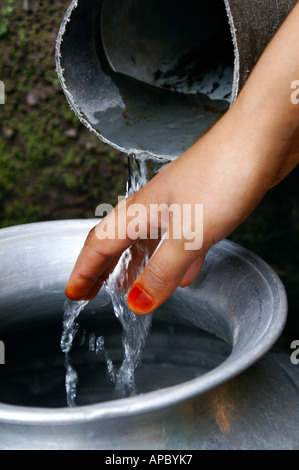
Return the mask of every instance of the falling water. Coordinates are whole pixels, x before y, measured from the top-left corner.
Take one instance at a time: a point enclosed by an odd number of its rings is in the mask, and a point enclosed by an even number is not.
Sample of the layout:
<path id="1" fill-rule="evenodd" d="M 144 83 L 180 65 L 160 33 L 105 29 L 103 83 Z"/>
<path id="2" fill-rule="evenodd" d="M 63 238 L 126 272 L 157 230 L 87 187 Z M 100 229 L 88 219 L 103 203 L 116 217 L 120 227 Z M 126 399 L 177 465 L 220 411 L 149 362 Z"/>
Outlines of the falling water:
<path id="1" fill-rule="evenodd" d="M 104 347 L 104 337 L 99 337 L 96 341 L 96 352 L 103 351 L 109 376 L 115 384 L 114 398 L 121 398 L 136 395 L 135 378 L 135 370 L 141 362 L 141 356 L 152 321 L 152 313 L 144 316 L 137 315 L 130 310 L 127 304 L 127 296 L 131 286 L 129 278 L 130 264 L 135 255 L 141 262 L 135 275 L 136 279 L 149 261 L 149 251 L 146 243 L 135 243 L 134 248 L 130 247 L 124 251 L 113 271 L 105 283 L 105 289 L 110 295 L 115 314 L 122 326 L 122 342 L 124 353 L 123 361 L 117 373 Z M 67 402 L 69 406 L 74 406 L 76 402 L 76 394 L 78 378 L 75 369 L 70 365 L 69 354 L 73 340 L 79 326 L 76 322 L 78 316 L 88 302 L 74 302 L 66 301 L 63 322 L 63 332 L 61 340 L 61 349 L 65 353 Z M 165 165 L 166 161 L 159 159 L 148 153 L 130 154 L 128 158 L 129 175 L 126 193 L 126 197 L 137 191 L 143 186 Z"/>
<path id="2" fill-rule="evenodd" d="M 75 336 L 79 328 L 79 325 L 76 320 L 80 313 L 88 303 L 88 301 L 71 302 L 68 298 L 64 305 L 63 328 L 60 345 L 61 349 L 65 355 L 65 367 L 66 371 L 65 378 L 65 384 L 67 401 L 67 405 L 71 407 L 76 405 L 78 376 L 76 371 L 71 364 L 69 355 L 73 342 Z"/>
<path id="3" fill-rule="evenodd" d="M 128 278 L 129 274 L 128 268 L 133 257 L 133 248 L 129 247 L 122 255 L 116 267 L 109 277 L 105 286 L 111 297 L 114 310 L 116 316 L 121 323 L 123 328 L 122 341 L 124 352 L 124 360 L 118 372 L 114 394 L 115 398 L 119 398 L 136 395 L 135 380 L 135 376 L 134 372 L 136 368 L 140 363 L 142 350 L 151 326 L 152 318 L 152 314 L 142 316 L 134 314 L 128 307 L 126 299 L 131 286 Z M 126 195 L 127 197 L 139 190 L 142 187 L 158 172 L 165 163 L 165 161 L 160 160 L 147 153 L 142 153 L 138 155 L 134 154 L 130 154 L 128 159 L 129 173 Z M 136 279 L 149 261 L 149 253 L 147 243 L 134 244 L 134 253 L 137 258 L 142 261 L 135 275 Z"/>

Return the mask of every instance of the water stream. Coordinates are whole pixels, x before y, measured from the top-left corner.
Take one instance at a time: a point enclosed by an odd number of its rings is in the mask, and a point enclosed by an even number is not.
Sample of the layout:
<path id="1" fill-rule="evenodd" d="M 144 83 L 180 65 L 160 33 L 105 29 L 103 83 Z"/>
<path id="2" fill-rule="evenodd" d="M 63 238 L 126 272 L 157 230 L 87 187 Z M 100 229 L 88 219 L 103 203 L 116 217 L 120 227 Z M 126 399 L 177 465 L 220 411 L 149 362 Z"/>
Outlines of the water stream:
<path id="1" fill-rule="evenodd" d="M 68 299 L 64 303 L 63 328 L 60 344 L 61 349 L 65 356 L 65 368 L 66 370 L 65 383 L 67 402 L 68 406 L 76 406 L 78 376 L 77 372 L 71 364 L 70 357 L 70 353 L 74 338 L 79 328 L 79 325 L 76 321 L 80 313 L 88 303 L 88 301 L 72 302 Z"/>
<path id="2" fill-rule="evenodd" d="M 103 286 L 110 295 L 115 315 L 122 326 L 122 342 L 124 357 L 120 367 L 117 372 L 104 346 L 104 337 L 100 336 L 93 341 L 95 353 L 103 352 L 105 358 L 109 377 L 115 383 L 114 398 L 122 398 L 136 395 L 135 376 L 135 369 L 140 365 L 142 352 L 151 327 L 152 314 L 142 316 L 134 314 L 127 305 L 127 296 L 131 286 L 129 278 L 129 265 L 136 254 L 141 261 L 135 276 L 137 278 L 149 260 L 149 252 L 146 243 L 136 243 L 133 248 L 129 247 L 122 255 L 113 271 Z M 75 406 L 77 399 L 78 376 L 70 360 L 70 352 L 74 338 L 79 328 L 77 318 L 88 302 L 72 302 L 67 299 L 64 306 L 63 327 L 61 342 L 61 349 L 65 355 L 65 384 L 68 406 Z M 147 152 L 138 154 L 129 154 L 128 159 L 129 174 L 126 191 L 126 197 L 137 191 L 149 181 L 167 162 L 157 158 Z"/>

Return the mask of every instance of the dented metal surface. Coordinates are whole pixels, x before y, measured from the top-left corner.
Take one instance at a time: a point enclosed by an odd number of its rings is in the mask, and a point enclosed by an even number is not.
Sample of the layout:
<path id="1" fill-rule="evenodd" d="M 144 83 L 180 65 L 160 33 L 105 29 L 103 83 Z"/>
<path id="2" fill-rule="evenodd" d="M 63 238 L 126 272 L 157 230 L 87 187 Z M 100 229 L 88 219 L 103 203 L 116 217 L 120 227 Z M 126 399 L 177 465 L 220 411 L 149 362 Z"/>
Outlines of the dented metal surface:
<path id="1" fill-rule="evenodd" d="M 177 326 L 189 325 L 201 337 L 201 331 L 210 333 L 230 345 L 231 353 L 218 347 L 214 341 L 204 340 L 203 359 L 212 364 L 216 356 L 223 354 L 223 358 L 205 373 L 172 386 L 167 386 L 129 398 L 105 401 L 73 408 L 55 408 L 24 406 L 25 397 L 15 385 L 8 397 L 22 400 L 23 405 L 0 403 L 0 447 L 8 449 L 127 449 L 282 448 L 299 448 L 297 432 L 299 411 L 298 392 L 298 371 L 286 354 L 272 350 L 264 357 L 280 335 L 285 323 L 287 307 L 285 291 L 279 279 L 269 266 L 253 254 L 231 242 L 224 241 L 211 249 L 202 272 L 192 286 L 178 290 L 155 314 L 154 320 Z M 39 223 L 2 229 L 0 233 L 1 271 L 0 319 L 2 335 L 6 331 L 29 338 L 20 358 L 19 373 L 26 369 L 26 358 L 32 348 L 34 356 L 35 343 L 30 340 L 30 329 L 40 323 L 40 333 L 47 335 L 41 345 L 52 348 L 45 360 L 46 367 L 55 367 L 54 354 L 55 342 L 48 327 L 50 320 L 61 321 L 66 281 L 86 236 L 96 220 L 76 220 Z M 100 295 L 84 312 L 85 317 L 96 318 L 106 326 L 114 316 L 111 305 L 103 303 Z M 32 394 L 42 393 L 31 373 L 27 374 L 28 380 L 32 377 Z M 34 359 L 36 368 L 40 367 L 43 355 Z M 192 362 L 196 351 L 191 352 L 184 360 Z M 13 351 L 8 348 L 7 362 Z M 56 386 L 50 379 L 49 387 Z"/>
<path id="2" fill-rule="evenodd" d="M 294 4 L 296 0 L 248 0 L 240 2 L 232 0 L 203 2 L 168 0 L 164 2 L 139 0 L 73 0 L 62 23 L 57 41 L 56 54 L 58 75 L 67 98 L 72 108 L 86 126 L 105 142 L 124 152 L 145 151 L 171 159 L 176 158 L 208 130 L 222 115 L 236 98 L 258 58 Z"/>

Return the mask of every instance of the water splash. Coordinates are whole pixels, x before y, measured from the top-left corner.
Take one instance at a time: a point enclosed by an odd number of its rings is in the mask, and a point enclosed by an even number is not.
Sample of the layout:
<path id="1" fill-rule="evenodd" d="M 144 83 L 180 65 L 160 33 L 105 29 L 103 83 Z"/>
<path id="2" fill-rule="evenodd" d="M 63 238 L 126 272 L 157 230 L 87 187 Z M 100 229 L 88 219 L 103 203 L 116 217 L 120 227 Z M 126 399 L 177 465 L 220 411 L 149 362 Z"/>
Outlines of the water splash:
<path id="1" fill-rule="evenodd" d="M 103 336 L 99 336 L 96 340 L 95 345 L 95 350 L 98 355 L 101 353 L 105 356 L 104 357 L 106 364 L 107 370 L 107 374 L 110 379 L 113 383 L 116 383 L 116 375 L 113 363 L 105 347 L 104 341 L 104 337 Z"/>
<path id="2" fill-rule="evenodd" d="M 76 406 L 77 398 L 77 393 L 78 375 L 71 363 L 69 354 L 71 350 L 74 338 L 79 328 L 79 325 L 76 320 L 80 313 L 88 303 L 88 301 L 83 301 L 73 302 L 67 299 L 64 304 L 63 329 L 60 344 L 61 349 L 65 356 L 65 367 L 66 371 L 65 376 L 65 384 L 67 403 L 69 407 Z"/>
<path id="3" fill-rule="evenodd" d="M 144 316 L 137 315 L 130 310 L 127 304 L 127 295 L 130 288 L 127 277 L 128 273 L 126 268 L 132 259 L 132 250 L 129 248 L 124 252 L 112 274 L 109 277 L 106 283 L 106 290 L 110 293 L 115 315 L 122 325 L 123 330 L 122 335 L 122 342 L 124 353 L 124 358 L 121 366 L 116 376 L 116 382 L 114 396 L 116 398 L 121 398 L 136 395 L 135 380 L 135 375 L 134 371 L 141 361 L 141 353 L 151 326 L 152 314 Z M 146 247 L 140 247 L 143 262 L 140 268 L 140 272 L 145 266 L 148 260 L 148 253 Z M 124 289 L 119 286 L 128 286 Z"/>
<path id="4" fill-rule="evenodd" d="M 122 325 L 123 330 L 122 337 L 122 341 L 124 352 L 124 358 L 121 366 L 117 374 L 114 395 L 115 398 L 122 398 L 137 395 L 135 383 L 135 369 L 140 365 L 142 352 L 151 327 L 152 319 L 152 313 L 144 316 L 137 315 L 130 310 L 127 304 L 127 296 L 131 286 L 129 277 L 130 265 L 134 255 L 141 262 L 134 274 L 134 280 L 139 276 L 149 261 L 149 251 L 146 243 L 136 243 L 133 248 L 129 247 L 121 256 L 117 265 L 105 284 L 105 287 L 111 297 L 115 315 Z M 127 184 L 126 197 L 136 192 L 143 186 L 165 165 L 166 161 L 155 157 L 148 153 L 143 152 L 139 154 L 130 154 L 128 157 L 129 176 Z"/>
<path id="5" fill-rule="evenodd" d="M 136 279 L 149 261 L 149 251 L 146 243 L 135 243 L 134 248 L 129 247 L 121 256 L 116 267 L 105 283 L 105 289 L 110 295 L 115 314 L 123 327 L 122 342 L 124 353 L 124 358 L 117 373 L 104 345 L 104 338 L 100 335 L 96 340 L 95 335 L 89 336 L 89 350 L 94 351 L 98 354 L 103 353 L 106 363 L 108 376 L 115 385 L 114 398 L 122 398 L 136 395 L 135 376 L 135 369 L 140 365 L 142 352 L 151 327 L 152 319 L 152 313 L 144 316 L 137 315 L 130 310 L 127 304 L 127 296 L 132 284 L 129 279 L 130 264 L 133 259 L 133 252 L 141 262 L 134 275 Z M 75 321 L 89 301 L 72 302 L 67 299 L 64 306 L 63 329 L 61 340 L 61 349 L 65 354 L 65 362 L 66 374 L 65 383 L 68 406 L 75 406 L 77 401 L 78 374 L 71 364 L 69 354 L 75 337 L 80 325 Z M 168 161 L 159 159 L 148 153 L 134 154 L 128 155 L 129 176 L 126 191 L 126 197 L 137 191 L 149 181 Z"/>

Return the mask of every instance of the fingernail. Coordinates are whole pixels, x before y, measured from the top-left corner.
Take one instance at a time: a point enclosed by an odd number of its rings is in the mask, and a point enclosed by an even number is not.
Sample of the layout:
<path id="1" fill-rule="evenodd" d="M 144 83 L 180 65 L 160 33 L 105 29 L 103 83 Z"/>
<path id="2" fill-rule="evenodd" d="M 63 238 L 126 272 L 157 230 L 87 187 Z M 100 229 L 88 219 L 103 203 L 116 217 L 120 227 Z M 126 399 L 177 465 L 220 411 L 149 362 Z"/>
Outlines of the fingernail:
<path id="1" fill-rule="evenodd" d="M 135 284 L 131 289 L 128 295 L 127 300 L 128 305 L 130 309 L 136 313 L 140 314 L 145 313 L 153 306 L 154 302 L 153 300 L 139 285 Z"/>

